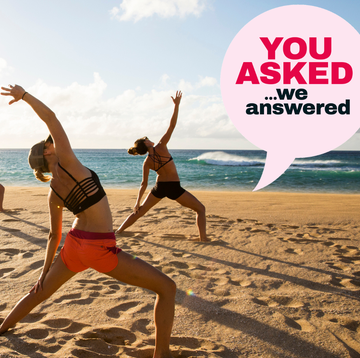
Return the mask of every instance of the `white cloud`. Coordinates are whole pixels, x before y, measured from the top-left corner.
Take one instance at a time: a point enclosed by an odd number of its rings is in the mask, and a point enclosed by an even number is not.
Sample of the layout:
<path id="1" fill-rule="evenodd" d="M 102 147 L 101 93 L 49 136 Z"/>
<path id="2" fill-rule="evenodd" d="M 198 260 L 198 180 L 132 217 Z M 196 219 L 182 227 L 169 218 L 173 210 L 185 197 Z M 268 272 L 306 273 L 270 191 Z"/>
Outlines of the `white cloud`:
<path id="1" fill-rule="evenodd" d="M 191 83 L 186 81 L 182 79 L 177 86 L 177 88 L 183 92 L 183 93 L 188 92 L 188 93 L 192 91 L 193 91 L 194 87 Z"/>
<path id="2" fill-rule="evenodd" d="M 143 18 L 151 17 L 154 15 L 164 18 L 168 18 L 177 16 L 182 18 L 188 15 L 192 15 L 199 16 L 205 10 L 206 6 L 207 0 L 123 0 L 119 7 L 114 7 L 110 12 L 112 16 L 120 21 L 132 21 L 136 22 Z"/>
<path id="3" fill-rule="evenodd" d="M 161 76 L 161 84 L 162 86 L 166 86 L 168 81 L 170 78 L 167 74 L 165 74 Z"/>
<path id="4" fill-rule="evenodd" d="M 206 87 L 211 87 L 216 85 L 217 84 L 217 80 L 215 78 L 211 77 L 204 77 L 206 78 L 201 78 L 199 82 L 198 82 L 196 86 L 197 88 Z"/>
<path id="5" fill-rule="evenodd" d="M 0 78 L 2 78 L 6 75 L 10 74 L 13 70 L 13 68 L 8 65 L 6 60 L 2 58 L 0 58 Z"/>
<path id="6" fill-rule="evenodd" d="M 168 127 L 173 111 L 173 103 L 170 97 L 175 95 L 176 88 L 172 90 L 153 90 L 145 92 L 140 89 L 129 89 L 115 97 L 107 99 L 103 96 L 106 86 L 99 74 L 95 73 L 93 82 L 87 85 L 81 85 L 75 82 L 64 88 L 51 86 L 40 80 L 27 90 L 46 104 L 54 111 L 66 130 L 74 148 L 127 148 L 138 138 L 146 135 L 154 141 L 159 140 Z M 183 81 L 179 81 L 186 87 L 186 93 L 182 99 L 176 131 L 170 144 L 171 148 L 184 148 L 183 143 L 195 148 L 196 138 L 211 142 L 220 138 L 235 138 L 239 135 L 228 117 L 222 102 L 221 95 L 198 95 L 197 85 Z M 0 118 L 2 130 L 0 134 L 0 148 L 29 147 L 46 136 L 48 132 L 46 127 L 27 104 L 21 101 L 10 106 L 6 105 L 10 97 L 0 99 Z M 205 83 L 214 83 L 205 78 Z M 194 145 L 190 143 L 191 137 Z"/>

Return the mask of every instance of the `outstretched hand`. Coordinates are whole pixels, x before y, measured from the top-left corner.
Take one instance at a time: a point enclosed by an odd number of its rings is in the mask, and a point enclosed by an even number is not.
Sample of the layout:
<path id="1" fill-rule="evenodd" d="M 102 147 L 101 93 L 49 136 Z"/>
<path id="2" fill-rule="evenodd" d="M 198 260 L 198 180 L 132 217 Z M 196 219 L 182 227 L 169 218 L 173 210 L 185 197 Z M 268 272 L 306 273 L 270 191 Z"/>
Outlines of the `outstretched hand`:
<path id="1" fill-rule="evenodd" d="M 9 85 L 9 88 L 5 87 L 1 87 L 2 90 L 7 92 L 1 92 L 1 95 L 7 96 L 11 96 L 15 97 L 11 100 L 10 99 L 9 105 L 10 105 L 22 99 L 23 95 L 24 95 L 25 91 L 21 86 L 15 85 L 16 86 Z"/>
<path id="2" fill-rule="evenodd" d="M 177 91 L 176 94 L 175 98 L 171 96 L 172 99 L 175 105 L 179 105 L 182 97 L 182 93 L 181 91 Z"/>

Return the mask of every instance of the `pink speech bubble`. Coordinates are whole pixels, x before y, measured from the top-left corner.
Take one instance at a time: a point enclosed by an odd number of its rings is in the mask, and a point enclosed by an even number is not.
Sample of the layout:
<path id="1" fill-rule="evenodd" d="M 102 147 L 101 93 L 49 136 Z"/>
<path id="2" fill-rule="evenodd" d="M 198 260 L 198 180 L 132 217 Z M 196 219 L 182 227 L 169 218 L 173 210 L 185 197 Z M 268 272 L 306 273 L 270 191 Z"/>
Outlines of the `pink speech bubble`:
<path id="1" fill-rule="evenodd" d="M 348 22 L 332 12 L 316 7 L 304 5 L 291 5 L 273 9 L 258 16 L 243 27 L 230 44 L 223 62 L 221 74 L 221 88 L 224 105 L 230 118 L 240 133 L 252 143 L 267 152 L 266 163 L 260 180 L 254 190 L 264 188 L 278 178 L 290 166 L 294 159 L 319 155 L 336 148 L 349 139 L 360 128 L 360 100 L 359 96 L 360 76 L 360 35 Z"/>

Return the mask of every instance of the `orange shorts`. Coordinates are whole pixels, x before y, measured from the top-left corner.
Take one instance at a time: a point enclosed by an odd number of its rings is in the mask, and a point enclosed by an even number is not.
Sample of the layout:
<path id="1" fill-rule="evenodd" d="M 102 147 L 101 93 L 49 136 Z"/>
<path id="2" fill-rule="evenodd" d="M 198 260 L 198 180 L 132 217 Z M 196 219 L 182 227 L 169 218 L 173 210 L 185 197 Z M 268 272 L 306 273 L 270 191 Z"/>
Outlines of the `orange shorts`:
<path id="1" fill-rule="evenodd" d="M 74 272 L 80 272 L 85 270 L 88 268 L 92 268 L 102 273 L 110 272 L 112 270 L 117 266 L 118 262 L 117 254 L 122 250 L 116 247 L 115 233 L 91 233 L 75 229 L 71 229 L 69 233 L 67 234 L 64 245 L 60 252 L 62 260 L 67 267 L 69 269 Z"/>

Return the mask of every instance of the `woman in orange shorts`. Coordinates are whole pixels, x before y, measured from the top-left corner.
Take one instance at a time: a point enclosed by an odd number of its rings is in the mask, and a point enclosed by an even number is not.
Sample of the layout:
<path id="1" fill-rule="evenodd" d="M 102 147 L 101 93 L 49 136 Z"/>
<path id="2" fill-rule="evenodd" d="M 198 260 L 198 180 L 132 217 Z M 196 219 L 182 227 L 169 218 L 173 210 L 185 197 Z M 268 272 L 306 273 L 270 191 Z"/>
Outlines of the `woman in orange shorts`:
<path id="1" fill-rule="evenodd" d="M 90 267 L 109 276 L 126 283 L 148 289 L 156 292 L 157 296 L 155 307 L 155 322 L 156 334 L 155 349 L 153 357 L 171 357 L 169 345 L 174 313 L 176 286 L 172 280 L 160 271 L 143 261 L 117 248 L 112 225 L 112 218 L 106 194 L 95 172 L 83 166 L 76 157 L 71 147 L 65 131 L 53 112 L 45 105 L 18 85 L 8 87 L 2 87 L 3 91 L 2 95 L 14 97 L 9 104 L 22 100 L 29 104 L 32 108 L 48 127 L 50 135 L 47 139 L 36 144 L 31 149 L 29 155 L 29 163 L 37 179 L 43 181 L 50 181 L 50 189 L 48 197 L 48 202 L 50 214 L 50 229 L 43 268 L 39 278 L 34 286 L 16 305 L 1 324 L 0 329 L 0 334 L 4 333 L 22 319 L 34 308 L 49 297 L 78 272 L 83 271 Z M 73 212 L 76 217 L 71 230 L 67 235 L 61 252 L 54 261 L 55 254 L 60 243 L 62 234 L 62 214 L 64 206 Z M 51 172 L 52 176 L 43 174 Z"/>

